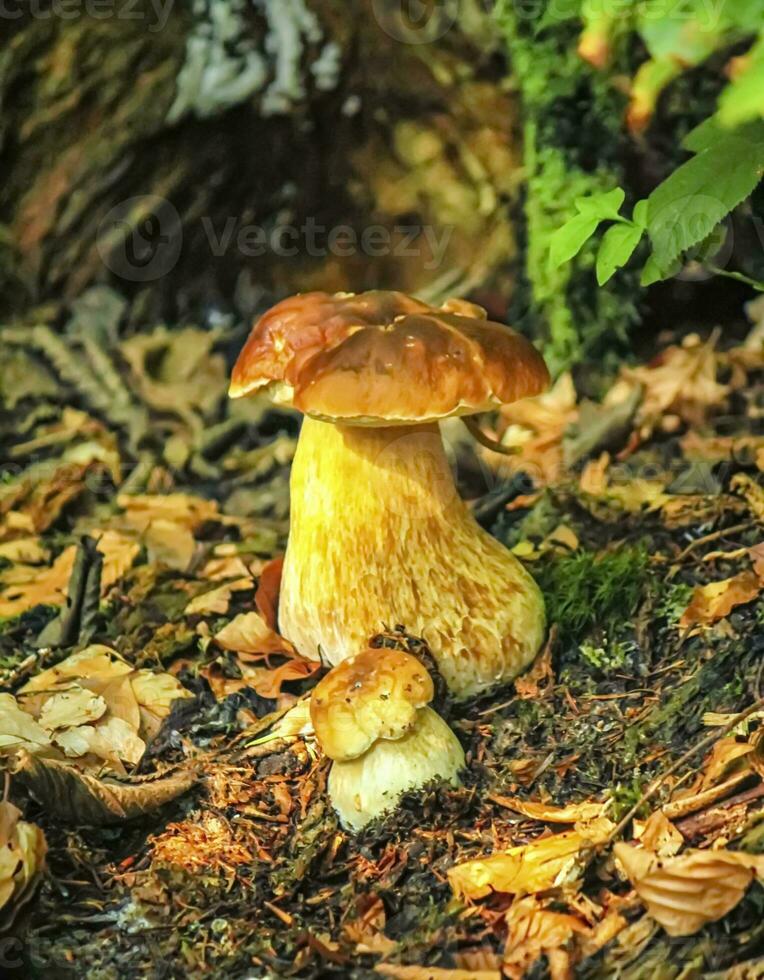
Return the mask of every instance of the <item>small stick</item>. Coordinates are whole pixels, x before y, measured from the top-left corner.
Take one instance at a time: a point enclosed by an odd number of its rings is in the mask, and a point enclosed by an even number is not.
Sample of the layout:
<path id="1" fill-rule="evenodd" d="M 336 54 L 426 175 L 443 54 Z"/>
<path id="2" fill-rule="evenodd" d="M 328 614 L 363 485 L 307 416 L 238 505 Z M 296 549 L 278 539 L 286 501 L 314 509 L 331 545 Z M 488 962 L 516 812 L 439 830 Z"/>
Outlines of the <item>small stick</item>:
<path id="1" fill-rule="evenodd" d="M 677 557 L 676 561 L 681 561 L 699 545 L 706 544 L 730 534 L 749 529 L 755 525 L 756 521 L 748 521 L 708 534 L 690 543 Z"/>
<path id="2" fill-rule="evenodd" d="M 495 453 L 510 456 L 519 454 L 519 447 L 512 447 L 506 446 L 486 435 L 480 428 L 473 418 L 468 416 L 462 416 L 461 420 L 475 440 L 482 445 Z"/>
<path id="3" fill-rule="evenodd" d="M 675 772 L 689 759 L 697 753 L 711 746 L 718 740 L 726 735 L 748 717 L 764 707 L 764 698 L 760 698 L 746 709 L 733 717 L 720 731 L 715 731 L 703 739 L 684 753 L 666 770 L 659 776 L 619 822 L 609 836 L 608 842 L 611 842 L 621 835 L 625 828 L 644 804 L 654 797 L 667 778 Z"/>

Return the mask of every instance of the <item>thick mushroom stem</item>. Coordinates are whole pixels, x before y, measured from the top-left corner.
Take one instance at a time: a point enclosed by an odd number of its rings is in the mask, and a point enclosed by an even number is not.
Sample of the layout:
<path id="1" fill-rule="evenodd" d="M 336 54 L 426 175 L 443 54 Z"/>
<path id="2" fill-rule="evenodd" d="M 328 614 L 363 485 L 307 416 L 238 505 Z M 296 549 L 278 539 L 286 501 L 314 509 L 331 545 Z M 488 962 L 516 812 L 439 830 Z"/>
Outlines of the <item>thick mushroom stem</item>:
<path id="1" fill-rule="evenodd" d="M 543 597 L 532 578 L 506 548 L 479 527 L 456 491 L 437 424 L 381 427 L 339 425 L 305 418 L 291 473 L 291 530 L 283 570 L 279 611 L 280 630 L 306 656 L 316 660 L 321 654 L 334 665 L 352 655 L 385 626 L 400 625 L 426 640 L 451 691 L 458 697 L 468 697 L 515 677 L 534 657 L 542 641 L 544 629 Z"/>
<path id="2" fill-rule="evenodd" d="M 417 789 L 438 778 L 455 785 L 459 783 L 458 774 L 465 764 L 464 752 L 457 738 L 443 719 L 429 707 L 419 709 L 414 727 L 401 738 L 393 741 L 379 739 L 360 757 L 345 761 L 333 761 L 327 785 L 330 798 L 343 826 L 358 831 L 370 821 L 391 809 L 404 792 Z"/>

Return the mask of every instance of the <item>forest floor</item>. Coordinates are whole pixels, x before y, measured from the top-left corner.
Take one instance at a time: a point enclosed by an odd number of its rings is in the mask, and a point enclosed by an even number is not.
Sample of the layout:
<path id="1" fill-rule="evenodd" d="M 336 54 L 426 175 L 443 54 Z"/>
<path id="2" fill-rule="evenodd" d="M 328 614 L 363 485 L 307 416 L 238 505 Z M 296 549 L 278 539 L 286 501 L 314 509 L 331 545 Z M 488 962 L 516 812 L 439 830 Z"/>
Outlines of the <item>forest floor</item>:
<path id="1" fill-rule="evenodd" d="M 305 726 L 305 698 L 322 670 L 297 656 L 275 632 L 279 565 L 288 529 L 288 475 L 298 418 L 260 403 L 225 401 L 229 364 L 244 336 L 236 327 L 132 332 L 122 299 L 97 288 L 69 308 L 48 307 L 0 334 L 9 356 L 0 369 L 3 481 L 0 485 L 0 738 L 10 802 L 0 803 L 0 834 L 17 860 L 0 864 L 2 976 L 102 978 L 391 976 L 402 978 L 597 977 L 764 976 L 764 798 L 764 308 L 751 303 L 748 339 L 658 337 L 652 361 L 623 369 L 595 398 L 582 398 L 566 374 L 545 397 L 505 408 L 493 433 L 520 450 L 514 458 L 474 449 L 447 427 L 458 480 L 479 518 L 525 562 L 546 593 L 549 641 L 529 673 L 487 698 L 440 708 L 465 748 L 468 764 L 460 788 L 434 786 L 407 796 L 396 810 L 355 836 L 339 827 L 325 794 L 327 763 Z M 391 625 L 377 641 L 420 651 L 422 644 Z"/>

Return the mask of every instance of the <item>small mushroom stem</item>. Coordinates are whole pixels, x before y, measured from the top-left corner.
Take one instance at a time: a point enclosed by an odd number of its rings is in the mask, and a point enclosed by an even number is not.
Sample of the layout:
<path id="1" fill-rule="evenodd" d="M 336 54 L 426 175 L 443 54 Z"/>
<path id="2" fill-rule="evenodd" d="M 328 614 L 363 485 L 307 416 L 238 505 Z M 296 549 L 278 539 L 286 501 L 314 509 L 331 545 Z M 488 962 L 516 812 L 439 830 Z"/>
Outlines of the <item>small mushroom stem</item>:
<path id="1" fill-rule="evenodd" d="M 534 657 L 542 641 L 544 629 L 543 601 L 535 582 L 510 552 L 478 525 L 457 493 L 437 424 L 381 427 L 343 426 L 305 418 L 291 474 L 291 530 L 283 570 L 279 611 L 280 630 L 306 656 L 316 660 L 323 654 L 333 665 L 352 655 L 385 626 L 400 624 L 426 640 L 452 693 L 465 698 L 515 677 Z"/>

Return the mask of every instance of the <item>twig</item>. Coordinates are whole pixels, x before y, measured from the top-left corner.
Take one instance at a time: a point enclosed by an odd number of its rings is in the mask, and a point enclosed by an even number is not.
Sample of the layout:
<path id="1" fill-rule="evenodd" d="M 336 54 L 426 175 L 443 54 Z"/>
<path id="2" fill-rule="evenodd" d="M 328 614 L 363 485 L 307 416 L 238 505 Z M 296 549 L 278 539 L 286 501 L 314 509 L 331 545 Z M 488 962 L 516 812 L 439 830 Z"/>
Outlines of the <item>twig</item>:
<path id="1" fill-rule="evenodd" d="M 727 734 L 748 717 L 764 707 L 764 698 L 760 698 L 743 711 L 733 717 L 721 730 L 713 732 L 684 753 L 658 777 L 618 823 L 607 839 L 611 842 L 621 835 L 624 830 L 643 805 L 655 796 L 668 777 L 678 770 L 687 761 L 697 753 L 711 746 Z"/>
<path id="2" fill-rule="evenodd" d="M 692 551 L 699 545 L 706 544 L 730 534 L 749 529 L 751 527 L 755 526 L 756 521 L 748 521 L 708 534 L 690 543 L 677 557 L 676 561 L 681 561 Z"/>
<path id="3" fill-rule="evenodd" d="M 498 454 L 510 456 L 517 455 L 520 451 L 518 447 L 513 447 L 505 446 L 499 442 L 491 438 L 483 432 L 473 418 L 468 416 L 464 416 L 460 418 L 474 439 L 479 443 L 490 450 Z"/>

